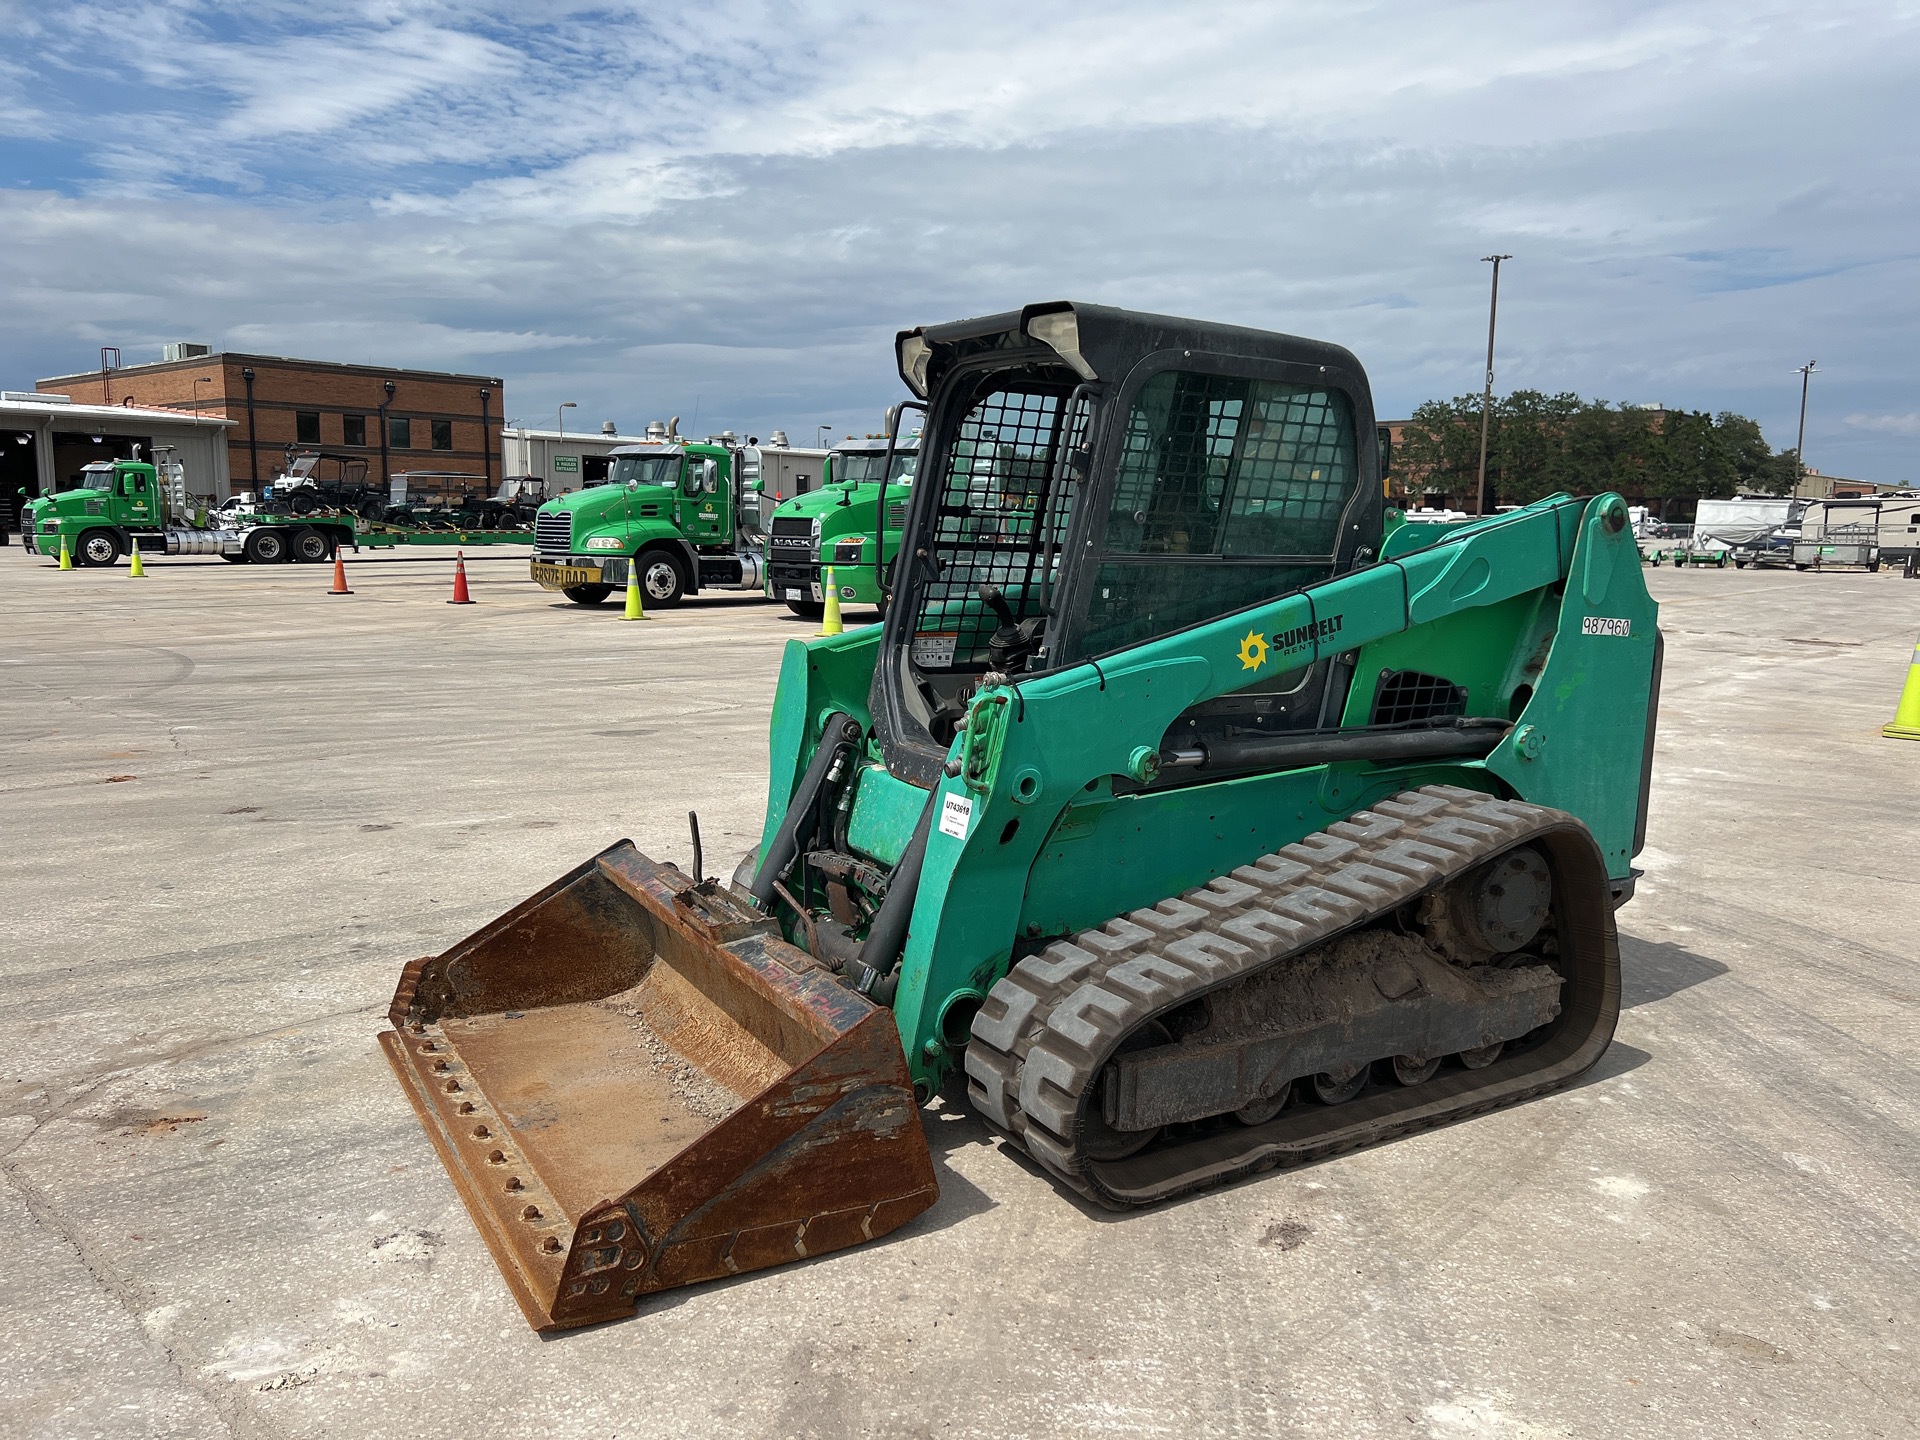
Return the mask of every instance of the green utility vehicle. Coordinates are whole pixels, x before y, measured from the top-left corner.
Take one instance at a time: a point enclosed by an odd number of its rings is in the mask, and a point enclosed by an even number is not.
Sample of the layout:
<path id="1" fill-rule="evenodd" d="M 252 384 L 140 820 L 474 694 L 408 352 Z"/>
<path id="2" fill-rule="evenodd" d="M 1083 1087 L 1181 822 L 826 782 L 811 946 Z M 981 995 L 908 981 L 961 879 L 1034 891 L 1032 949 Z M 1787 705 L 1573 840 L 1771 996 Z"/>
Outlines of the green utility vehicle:
<path id="1" fill-rule="evenodd" d="M 737 442 L 730 434 L 695 442 L 681 437 L 668 425 L 649 426 L 649 442 L 610 451 L 607 483 L 549 499 L 536 512 L 534 527 L 537 552 L 530 569 L 534 581 L 582 606 L 598 605 L 627 583 L 629 564 L 637 564 L 646 605 L 665 608 L 704 588 L 762 591 L 765 585 L 763 495 L 796 495 L 819 488 L 826 452 Z"/>
<path id="2" fill-rule="evenodd" d="M 966 1102 L 1063 1189 L 1116 1210 L 1139 1206 L 1520 1103 L 1588 1072 L 1609 1048 L 1621 1000 L 1615 907 L 1631 896 L 1649 796 L 1661 643 L 1623 498 L 1559 496 L 1461 525 L 1384 528 L 1381 460 L 1366 373 L 1340 346 L 1245 328 L 1059 302 L 900 334 L 898 371 L 929 411 L 885 624 L 788 644 L 774 700 L 764 835 L 730 881 L 706 876 L 696 824 L 689 872 L 616 842 L 447 952 L 405 966 L 381 1043 L 525 1314 L 543 1330 L 614 1319 L 651 1291 L 797 1260 L 879 1237 L 933 1203 L 938 1188 L 918 1108 L 935 1093 Z"/>
<path id="3" fill-rule="evenodd" d="M 769 593 L 798 615 L 817 619 L 824 611 L 824 568 L 831 566 L 841 602 L 885 607 L 883 584 L 898 548 L 918 453 L 918 436 L 904 439 L 890 449 L 887 435 L 843 442 L 830 452 L 830 481 L 818 491 L 784 502 L 773 513 L 767 542 L 766 561 Z M 881 472 L 889 472 L 883 502 Z"/>
<path id="4" fill-rule="evenodd" d="M 219 557 L 231 563 L 325 562 L 341 547 L 381 549 L 419 545 L 460 546 L 530 542 L 530 533 L 505 529 L 465 531 L 372 521 L 347 510 L 310 502 L 300 514 L 274 513 L 269 504 L 256 509 L 248 496 L 236 497 L 217 507 L 192 504 L 176 466 L 169 470 L 138 459 L 95 462 L 82 468 L 82 486 L 28 502 L 21 527 L 28 551 L 51 557 L 60 554 L 62 536 L 76 565 L 110 566 L 129 553 Z"/>

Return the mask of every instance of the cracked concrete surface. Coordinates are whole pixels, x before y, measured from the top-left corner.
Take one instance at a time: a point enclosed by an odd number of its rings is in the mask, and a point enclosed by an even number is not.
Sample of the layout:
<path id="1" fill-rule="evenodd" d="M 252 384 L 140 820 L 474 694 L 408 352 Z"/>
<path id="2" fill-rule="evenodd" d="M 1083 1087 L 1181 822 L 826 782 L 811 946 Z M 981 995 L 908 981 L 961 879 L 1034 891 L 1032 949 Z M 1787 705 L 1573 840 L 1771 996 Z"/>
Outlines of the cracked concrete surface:
<path id="1" fill-rule="evenodd" d="M 926 1113 L 944 1191 L 939 1206 L 886 1242 L 774 1272 L 657 1296 L 630 1321 L 545 1341 L 527 1331 L 373 1043 L 401 962 L 444 946 L 618 836 L 684 862 L 689 808 L 698 808 L 714 870 L 758 838 L 765 726 L 781 643 L 813 627 L 743 597 L 717 598 L 640 625 L 551 603 L 509 558 L 471 560 L 477 607 L 447 608 L 447 563 L 358 563 L 352 598 L 328 598 L 321 570 L 156 561 L 142 582 L 120 570 L 59 573 L 13 549 L 0 551 L 0 792 L 9 876 L 0 994 L 0 1434 L 37 1436 L 1380 1435 L 1435 1437 L 1909 1435 L 1920 1420 L 1915 1295 L 1920 1292 L 1920 978 L 1913 941 L 1920 746 L 1881 740 L 1920 622 L 1920 587 L 1886 576 L 1652 571 L 1670 647 L 1646 881 L 1622 919 L 1627 1003 L 1615 1048 L 1583 1085 L 1511 1111 L 1118 1221 L 1084 1211 L 954 1110 Z"/>

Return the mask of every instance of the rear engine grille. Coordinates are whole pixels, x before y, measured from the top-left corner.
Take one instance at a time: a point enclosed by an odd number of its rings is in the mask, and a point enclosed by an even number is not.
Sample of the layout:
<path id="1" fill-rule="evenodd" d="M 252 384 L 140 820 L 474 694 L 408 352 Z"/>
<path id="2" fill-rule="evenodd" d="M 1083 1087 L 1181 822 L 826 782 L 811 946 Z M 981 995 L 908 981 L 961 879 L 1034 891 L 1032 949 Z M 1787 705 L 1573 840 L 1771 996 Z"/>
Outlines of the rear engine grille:
<path id="1" fill-rule="evenodd" d="M 566 554 L 571 550 L 571 515 L 565 512 L 541 512 L 536 515 L 535 530 L 536 545 L 539 552 Z"/>
<path id="2" fill-rule="evenodd" d="M 1414 671 L 1398 671 L 1383 674 L 1376 692 L 1371 723 L 1375 725 L 1406 725 L 1465 715 L 1468 691 L 1445 678 Z"/>

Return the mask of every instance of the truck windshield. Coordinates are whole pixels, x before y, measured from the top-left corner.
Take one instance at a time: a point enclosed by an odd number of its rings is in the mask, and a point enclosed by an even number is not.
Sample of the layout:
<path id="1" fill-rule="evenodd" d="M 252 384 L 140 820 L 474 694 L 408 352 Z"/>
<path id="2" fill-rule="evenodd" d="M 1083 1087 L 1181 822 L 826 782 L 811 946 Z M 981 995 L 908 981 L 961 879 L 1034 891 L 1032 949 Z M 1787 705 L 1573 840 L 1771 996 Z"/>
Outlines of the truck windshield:
<path id="1" fill-rule="evenodd" d="M 838 481 L 858 484 L 877 482 L 886 457 L 884 451 L 842 452 L 834 456 L 834 479 Z M 911 485 L 918 457 L 915 451 L 896 451 L 890 478 L 895 483 Z"/>
<path id="2" fill-rule="evenodd" d="M 681 457 L 677 454 L 622 456 L 613 457 L 609 465 L 608 483 L 623 486 L 631 482 L 646 485 L 674 486 L 678 483 Z"/>

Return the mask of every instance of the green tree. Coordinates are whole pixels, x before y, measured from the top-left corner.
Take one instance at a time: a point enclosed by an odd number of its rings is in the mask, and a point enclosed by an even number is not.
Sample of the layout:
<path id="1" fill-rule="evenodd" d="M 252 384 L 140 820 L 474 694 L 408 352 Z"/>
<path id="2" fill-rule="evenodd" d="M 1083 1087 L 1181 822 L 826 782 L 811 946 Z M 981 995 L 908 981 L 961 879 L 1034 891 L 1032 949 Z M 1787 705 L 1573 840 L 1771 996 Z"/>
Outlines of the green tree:
<path id="1" fill-rule="evenodd" d="M 1417 408 L 1405 427 L 1395 453 L 1394 476 L 1412 494 L 1434 489 L 1458 495 L 1472 492 L 1477 475 L 1480 397 L 1466 396 L 1447 401 L 1427 401 Z"/>
<path id="2" fill-rule="evenodd" d="M 1522 504 L 1559 492 L 1587 496 L 1611 490 L 1656 501 L 1664 511 L 1666 501 L 1728 495 L 1747 490 L 1781 494 L 1793 487 L 1795 473 L 1791 451 L 1773 455 L 1756 422 L 1731 412 L 1656 411 L 1583 399 L 1576 394 L 1518 390 L 1494 400 L 1488 423 L 1488 502 Z M 1396 448 L 1393 478 L 1406 491 L 1440 490 L 1471 509 L 1477 482 L 1482 398 L 1470 395 L 1426 402 L 1413 413 Z"/>
<path id="3" fill-rule="evenodd" d="M 1723 410 L 1714 419 L 1714 425 L 1732 460 L 1737 474 L 1736 487 L 1741 492 L 1764 490 L 1774 456 L 1758 423 L 1748 417 Z"/>
<path id="4" fill-rule="evenodd" d="M 1776 495 L 1791 494 L 1801 479 L 1799 455 L 1795 449 L 1789 448 L 1771 456 L 1756 472 L 1752 488 L 1761 493 Z"/>

